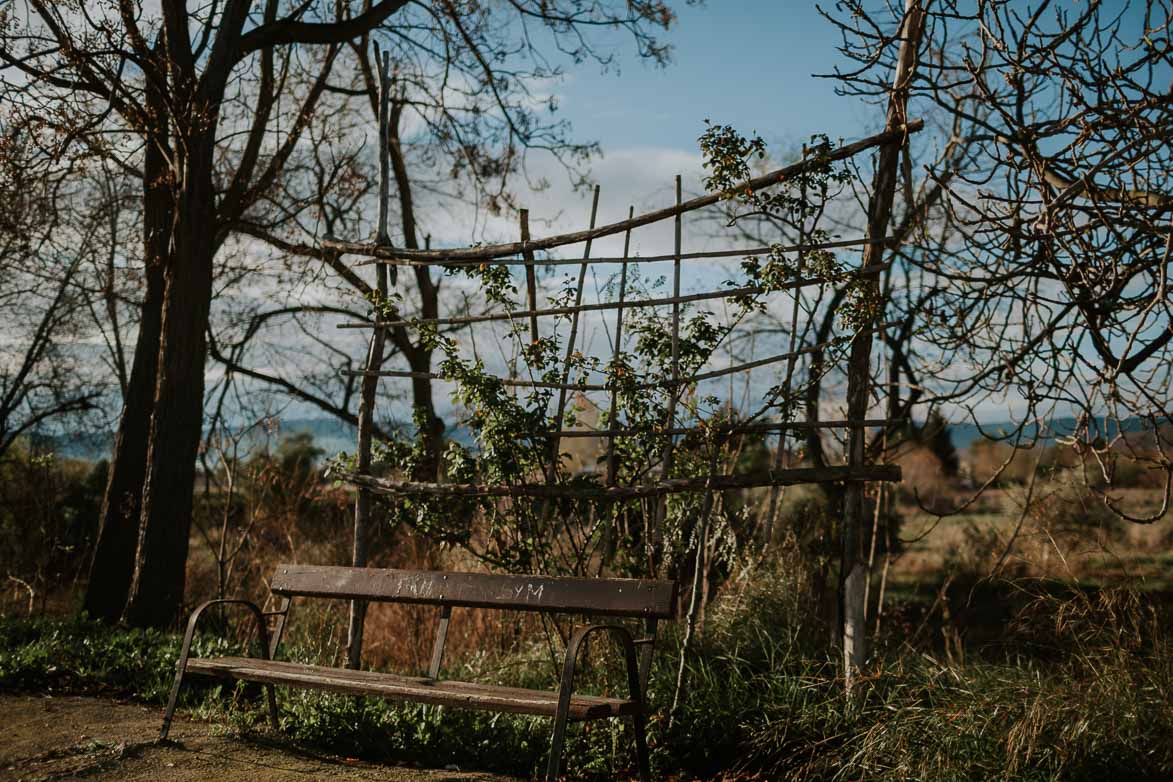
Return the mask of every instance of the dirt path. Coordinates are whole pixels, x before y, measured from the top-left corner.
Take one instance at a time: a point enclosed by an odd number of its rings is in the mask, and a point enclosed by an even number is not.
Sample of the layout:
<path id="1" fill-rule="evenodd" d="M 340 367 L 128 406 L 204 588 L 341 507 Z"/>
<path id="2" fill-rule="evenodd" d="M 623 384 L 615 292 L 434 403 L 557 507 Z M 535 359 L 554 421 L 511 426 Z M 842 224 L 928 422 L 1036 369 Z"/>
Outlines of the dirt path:
<path id="1" fill-rule="evenodd" d="M 376 780 L 383 782 L 511 782 L 506 777 L 457 771 L 430 771 L 374 765 L 321 754 L 258 737 L 245 739 L 212 725 L 177 717 L 170 734 L 175 744 L 161 745 L 154 743 L 162 713 L 159 708 L 98 698 L 0 695 L 0 782 L 42 782 L 77 779 L 137 782 L 206 782 L 286 782 L 324 779 L 333 781 Z"/>

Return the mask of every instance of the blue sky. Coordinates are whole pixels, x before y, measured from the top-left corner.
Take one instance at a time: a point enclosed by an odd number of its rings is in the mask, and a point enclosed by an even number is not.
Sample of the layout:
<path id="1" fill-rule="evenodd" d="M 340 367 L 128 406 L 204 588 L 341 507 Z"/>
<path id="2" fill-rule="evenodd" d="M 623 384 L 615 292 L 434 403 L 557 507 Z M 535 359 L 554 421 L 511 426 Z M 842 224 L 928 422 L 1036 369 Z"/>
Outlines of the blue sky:
<path id="1" fill-rule="evenodd" d="M 561 89 L 563 114 L 573 122 L 580 137 L 598 140 L 605 149 L 627 146 L 664 146 L 695 150 L 705 117 L 747 131 L 755 130 L 770 142 L 798 141 L 815 132 L 849 133 L 863 121 L 868 112 L 853 99 L 835 97 L 831 80 L 811 78 L 812 71 L 829 72 L 839 60 L 837 31 L 818 13 L 812 2 L 728 0 L 697 6 L 678 5 L 678 21 L 664 38 L 675 46 L 672 64 L 663 69 L 639 58 L 629 41 L 614 40 L 619 73 L 600 73 L 599 67 L 588 65 L 574 69 Z"/>
<path id="2" fill-rule="evenodd" d="M 563 61 L 565 76 L 544 88 L 557 97 L 558 116 L 572 122 L 574 140 L 598 142 L 603 154 L 591 163 L 592 178 L 601 185 L 600 224 L 625 218 L 629 203 L 641 211 L 670 204 L 673 175 L 682 174 L 686 194 L 703 192 L 701 160 L 697 139 L 705 128 L 704 120 L 731 125 L 746 135 L 756 132 L 784 157 L 815 133 L 827 133 L 833 140 L 860 138 L 882 126 L 883 110 L 834 93 L 834 80 L 815 78 L 813 72 L 829 73 L 843 59 L 835 49 L 842 42 L 837 29 L 820 15 L 813 3 L 790 0 L 710 0 L 700 6 L 674 2 L 678 19 L 660 39 L 674 47 L 671 63 L 664 69 L 639 56 L 632 37 L 625 32 L 592 32 L 591 40 L 615 59 L 608 69 L 589 61 L 580 65 Z M 530 159 L 531 173 L 547 178 L 552 188 L 536 194 L 519 187 L 520 205 L 530 207 L 538 236 L 584 228 L 590 195 L 571 191 L 567 178 L 553 162 L 538 154 Z M 438 242 L 460 246 L 473 241 L 512 240 L 516 229 L 514 217 L 481 219 L 434 226 Z M 645 254 L 663 251 L 670 240 L 670 225 L 647 229 L 633 238 L 633 250 Z M 710 238 L 695 235 L 686 244 L 707 244 Z"/>
<path id="3" fill-rule="evenodd" d="M 610 41 L 620 72 L 600 73 L 597 65 L 568 66 L 568 79 L 558 88 L 563 114 L 573 122 L 579 138 L 600 141 L 604 151 L 625 146 L 663 146 L 694 150 L 706 117 L 746 132 L 755 130 L 770 143 L 800 142 L 816 131 L 853 139 L 882 125 L 882 114 L 855 98 L 835 96 L 833 80 L 813 78 L 812 73 L 831 73 L 835 65 L 849 62 L 836 51 L 842 40 L 838 30 L 820 14 L 811 0 L 710 0 L 698 6 L 672 3 L 679 18 L 663 39 L 675 46 L 673 63 L 663 70 L 639 58 L 629 37 L 614 36 Z M 1125 28 L 1141 29 L 1144 13 L 1141 3 L 1133 3 L 1126 12 Z M 1104 0 L 1105 17 L 1125 5 L 1124 0 Z M 1056 4 L 1076 13 L 1084 6 L 1078 1 Z M 819 4 L 834 11 L 834 0 L 824 0 Z M 1023 9 L 1036 7 L 1036 3 L 1021 2 Z"/>
<path id="4" fill-rule="evenodd" d="M 814 3 L 797 0 L 710 0 L 698 6 L 679 1 L 672 4 L 679 18 L 659 39 L 673 46 L 672 63 L 662 68 L 639 56 L 631 35 L 622 31 L 592 31 L 591 40 L 615 59 L 608 69 L 590 61 L 579 65 L 563 61 L 564 77 L 543 88 L 557 97 L 558 116 L 571 122 L 575 141 L 600 143 L 602 155 L 591 163 L 591 177 L 602 186 L 599 222 L 606 223 L 624 218 L 629 203 L 641 211 L 671 204 L 673 175 L 682 174 L 686 194 L 703 192 L 701 160 L 697 139 L 705 129 L 705 120 L 731 125 L 746 135 L 757 133 L 783 158 L 815 133 L 827 133 L 833 140 L 858 138 L 876 131 L 883 123 L 883 108 L 864 104 L 857 98 L 835 96 L 835 81 L 812 76 L 830 72 L 844 60 L 836 49 L 842 42 L 838 30 L 818 13 Z M 530 174 L 547 178 L 552 188 L 538 194 L 519 186 L 520 205 L 529 207 L 537 236 L 583 228 L 589 208 L 589 194 L 572 191 L 562 170 L 541 154 L 530 157 Z M 456 245 L 515 238 L 515 218 L 483 218 L 433 227 L 439 243 Z M 660 252 L 670 240 L 670 225 L 644 231 L 632 239 L 636 253 Z M 710 238 L 694 235 L 687 245 L 707 244 Z"/>

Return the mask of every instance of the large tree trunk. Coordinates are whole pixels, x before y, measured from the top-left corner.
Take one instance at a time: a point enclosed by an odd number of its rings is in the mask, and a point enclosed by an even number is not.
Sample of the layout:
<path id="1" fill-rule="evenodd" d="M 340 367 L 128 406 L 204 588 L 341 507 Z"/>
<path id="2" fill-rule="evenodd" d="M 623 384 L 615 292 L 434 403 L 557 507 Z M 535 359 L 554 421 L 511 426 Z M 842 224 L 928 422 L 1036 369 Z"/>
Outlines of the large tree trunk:
<path id="1" fill-rule="evenodd" d="M 157 380 L 141 518 L 138 554 L 126 618 L 133 626 L 166 628 L 174 623 L 182 606 L 195 477 L 195 461 L 202 434 L 202 424 L 206 335 L 212 290 L 212 263 L 214 252 L 214 195 L 212 177 L 214 133 L 207 133 L 188 140 L 178 183 L 181 188 L 173 237 L 174 251 L 167 270 Z"/>
<path id="2" fill-rule="evenodd" d="M 82 608 L 93 618 L 108 622 L 120 620 L 125 608 L 134 570 L 143 490 L 146 476 L 149 432 L 155 392 L 164 290 L 164 270 L 169 250 L 173 212 L 172 191 L 166 186 L 168 170 L 165 139 L 156 133 L 145 145 L 143 167 L 143 216 L 145 291 L 132 367 L 114 447 L 111 467 L 102 505 L 99 530 Z M 152 89 L 146 97 L 158 111 L 162 101 Z"/>
<path id="3" fill-rule="evenodd" d="M 101 510 L 100 525 L 82 608 L 93 618 L 114 623 L 121 617 L 125 608 L 134 569 L 143 489 L 146 473 L 147 447 L 155 387 L 163 292 L 163 266 L 156 262 L 146 267 L 146 288 L 132 368 L 114 447 L 112 462 Z"/>

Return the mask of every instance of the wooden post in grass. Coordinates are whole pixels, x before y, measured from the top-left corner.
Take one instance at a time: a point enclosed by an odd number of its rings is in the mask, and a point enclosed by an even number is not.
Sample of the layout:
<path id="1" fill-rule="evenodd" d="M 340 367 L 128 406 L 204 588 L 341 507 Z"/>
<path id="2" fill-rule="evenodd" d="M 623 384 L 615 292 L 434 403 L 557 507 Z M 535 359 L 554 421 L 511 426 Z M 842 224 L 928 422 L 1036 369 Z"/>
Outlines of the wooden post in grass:
<path id="1" fill-rule="evenodd" d="M 844 493 L 844 525 L 840 590 L 844 679 L 848 691 L 866 662 L 866 608 L 864 600 L 867 575 L 863 547 L 866 516 L 864 509 L 864 482 L 849 481 Z M 881 146 L 869 202 L 867 238 L 873 242 L 865 246 L 861 265 L 865 268 L 873 267 L 877 270 L 863 276 L 863 301 L 872 308 L 871 323 L 879 323 L 884 311 L 880 282 L 884 243 L 899 173 L 900 151 L 908 139 L 897 138 Z M 914 72 L 924 17 L 918 0 L 907 0 L 900 36 L 901 42 L 887 113 L 886 129 L 898 128 L 905 121 L 909 84 Z M 866 328 L 854 336 L 848 362 L 847 419 L 857 421 L 865 419 L 870 399 L 870 360 L 874 329 Z M 849 431 L 847 462 L 849 468 L 863 467 L 866 460 L 865 448 L 866 428 L 858 424 Z"/>

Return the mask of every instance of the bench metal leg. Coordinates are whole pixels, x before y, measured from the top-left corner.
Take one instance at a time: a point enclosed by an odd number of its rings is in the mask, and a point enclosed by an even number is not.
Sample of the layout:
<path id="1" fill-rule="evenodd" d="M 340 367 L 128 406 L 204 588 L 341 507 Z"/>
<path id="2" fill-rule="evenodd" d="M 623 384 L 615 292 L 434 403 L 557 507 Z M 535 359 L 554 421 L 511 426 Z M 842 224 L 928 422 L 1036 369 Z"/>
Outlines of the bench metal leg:
<path id="1" fill-rule="evenodd" d="M 641 705 L 641 711 L 633 717 L 633 727 L 635 738 L 638 771 L 641 782 L 651 782 L 651 776 L 649 756 L 646 738 L 646 719 Z"/>
<path id="2" fill-rule="evenodd" d="M 199 617 L 208 604 L 204 604 L 194 611 L 188 623 L 176 667 L 176 675 L 169 696 L 159 737 L 160 742 L 167 740 L 175 709 L 180 689 L 186 670 L 195 628 Z"/>
<path id="3" fill-rule="evenodd" d="M 190 617 L 185 633 L 177 665 L 176 675 L 169 696 L 158 741 L 166 741 L 176 708 L 180 689 L 186 670 L 197 622 L 206 609 L 215 605 L 241 605 L 252 611 L 257 623 L 262 659 L 268 659 L 270 652 L 269 640 L 263 613 L 254 603 L 242 600 L 211 600 L 197 607 Z M 270 721 L 274 728 L 279 727 L 274 688 L 270 683 L 265 686 Z"/>
<path id="4" fill-rule="evenodd" d="M 178 695 L 186 668 L 186 654 L 181 658 L 182 663 L 177 671 L 176 677 L 171 689 L 163 720 L 159 741 L 166 741 L 176 708 Z M 279 729 L 279 720 L 274 688 L 273 684 L 264 684 L 270 723 L 274 730 Z"/>
<path id="5" fill-rule="evenodd" d="M 565 736 L 568 718 L 569 697 L 564 708 L 560 698 L 559 710 L 556 716 L 554 731 L 547 768 L 547 782 L 557 782 L 565 740 Z M 633 729 L 635 740 L 638 773 L 641 782 L 651 782 L 650 764 L 646 738 L 646 719 L 642 710 L 633 717 Z"/>
<path id="6" fill-rule="evenodd" d="M 175 679 L 168 700 L 159 737 L 160 742 L 167 740 L 177 702 L 178 695 L 182 681 L 186 668 L 186 654 L 182 654 L 181 657 Z"/>
<path id="7" fill-rule="evenodd" d="M 557 782 L 565 742 L 565 738 L 568 716 L 564 711 L 560 710 L 555 719 L 555 726 L 547 768 L 546 782 Z M 635 740 L 638 772 L 641 782 L 651 782 L 650 764 L 646 738 L 645 717 L 642 712 L 633 717 L 633 731 L 635 735 Z"/>
<path id="8" fill-rule="evenodd" d="M 557 782 L 564 742 L 568 715 L 560 706 L 559 711 L 555 718 L 555 725 L 547 767 L 547 782 Z"/>
<path id="9" fill-rule="evenodd" d="M 625 627 L 611 625 L 595 625 L 577 629 L 568 643 L 560 687 L 546 778 L 548 782 L 557 782 L 564 746 L 577 657 L 582 644 L 591 633 L 598 631 L 606 631 L 618 641 L 625 654 L 631 700 L 637 704 L 637 710 L 633 717 L 638 770 L 641 782 L 650 782 L 651 776 L 646 737 L 646 719 L 640 672 L 637 664 L 634 641 Z"/>

